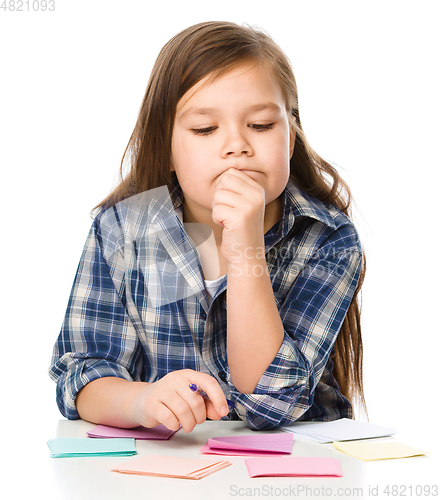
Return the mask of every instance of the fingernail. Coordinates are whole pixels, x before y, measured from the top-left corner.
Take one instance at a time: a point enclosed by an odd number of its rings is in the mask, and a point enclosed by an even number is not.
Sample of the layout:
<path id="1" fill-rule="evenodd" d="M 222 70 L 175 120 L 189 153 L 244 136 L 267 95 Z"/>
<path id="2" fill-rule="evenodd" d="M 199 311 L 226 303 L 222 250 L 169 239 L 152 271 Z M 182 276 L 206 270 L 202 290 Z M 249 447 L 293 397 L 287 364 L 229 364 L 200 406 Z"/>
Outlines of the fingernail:
<path id="1" fill-rule="evenodd" d="M 222 415 L 226 416 L 229 412 L 229 408 L 227 406 L 223 406 L 220 411 Z"/>

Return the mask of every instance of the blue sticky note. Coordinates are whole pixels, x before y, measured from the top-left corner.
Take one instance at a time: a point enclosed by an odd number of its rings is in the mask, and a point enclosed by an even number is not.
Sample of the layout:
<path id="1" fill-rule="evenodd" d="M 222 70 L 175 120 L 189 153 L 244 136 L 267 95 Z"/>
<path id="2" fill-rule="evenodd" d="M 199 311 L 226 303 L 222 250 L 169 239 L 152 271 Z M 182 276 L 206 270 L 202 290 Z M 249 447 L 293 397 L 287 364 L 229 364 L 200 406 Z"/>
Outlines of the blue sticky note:
<path id="1" fill-rule="evenodd" d="M 47 443 L 50 449 L 52 458 L 77 457 L 115 456 L 130 456 L 136 454 L 135 444 L 135 440 L 131 438 L 99 439 L 83 438 L 56 438 L 48 441 Z"/>

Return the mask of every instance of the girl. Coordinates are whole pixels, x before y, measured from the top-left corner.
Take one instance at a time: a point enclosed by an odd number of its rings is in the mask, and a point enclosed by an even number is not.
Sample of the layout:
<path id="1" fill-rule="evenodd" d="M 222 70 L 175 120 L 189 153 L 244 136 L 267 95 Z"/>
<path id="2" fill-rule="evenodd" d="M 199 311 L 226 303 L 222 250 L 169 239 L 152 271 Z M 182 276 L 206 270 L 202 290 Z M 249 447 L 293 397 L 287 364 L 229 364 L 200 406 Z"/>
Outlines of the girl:
<path id="1" fill-rule="evenodd" d="M 287 58 L 270 37 L 259 31 L 231 23 L 207 22 L 188 28 L 167 43 L 158 56 L 141 107 L 139 116 L 122 161 L 120 185 L 100 204 L 81 258 L 62 329 L 54 348 L 50 377 L 57 382 L 57 403 L 65 417 L 122 427 L 163 425 L 188 432 L 207 419 L 242 419 L 252 429 L 271 429 L 299 420 L 330 420 L 352 416 L 352 402 L 357 397 L 362 404 L 362 346 L 357 296 L 363 277 L 362 251 L 357 233 L 349 218 L 350 191 L 334 169 L 309 147 L 301 126 L 295 80 Z M 124 179 L 121 174 L 126 159 L 131 167 Z M 194 384 L 203 389 L 208 398 L 189 388 Z"/>

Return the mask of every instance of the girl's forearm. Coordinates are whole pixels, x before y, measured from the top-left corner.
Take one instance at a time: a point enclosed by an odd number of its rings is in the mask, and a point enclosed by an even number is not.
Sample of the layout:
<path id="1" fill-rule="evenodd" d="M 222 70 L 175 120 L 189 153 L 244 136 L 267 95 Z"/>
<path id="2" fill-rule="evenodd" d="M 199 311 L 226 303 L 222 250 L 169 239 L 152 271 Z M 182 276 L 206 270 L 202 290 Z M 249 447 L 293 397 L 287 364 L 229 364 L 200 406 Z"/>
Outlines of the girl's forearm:
<path id="1" fill-rule="evenodd" d="M 144 390 L 147 383 L 139 382 L 132 382 L 121 378 L 113 377 L 104 377 L 93 381 L 86 385 L 78 394 L 76 400 L 76 405 L 80 418 L 94 423 L 124 428 L 135 427 L 139 425 L 133 415 L 132 403 L 140 391 Z"/>
<path id="2" fill-rule="evenodd" d="M 238 265 L 234 264 L 228 268 L 227 311 L 227 347 L 228 361 L 232 382 L 241 393 L 252 393 L 262 375 L 276 356 L 282 344 L 284 337 L 284 329 L 275 300 L 265 259 L 261 258 Z"/>

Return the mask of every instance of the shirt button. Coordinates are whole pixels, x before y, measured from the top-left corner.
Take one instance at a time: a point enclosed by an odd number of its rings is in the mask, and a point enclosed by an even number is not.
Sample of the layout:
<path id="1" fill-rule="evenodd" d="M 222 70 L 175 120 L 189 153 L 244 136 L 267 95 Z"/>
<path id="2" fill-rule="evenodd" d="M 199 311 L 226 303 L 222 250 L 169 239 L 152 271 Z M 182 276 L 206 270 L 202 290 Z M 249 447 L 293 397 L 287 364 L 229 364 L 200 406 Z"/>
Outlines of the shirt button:
<path id="1" fill-rule="evenodd" d="M 204 322 L 207 318 L 206 312 L 203 309 L 200 314 L 200 315 L 203 321 L 204 319 Z"/>
<path id="2" fill-rule="evenodd" d="M 220 371 L 219 373 L 218 371 L 218 375 L 220 379 L 224 382 L 228 381 L 227 380 L 227 376 L 225 372 L 224 371 Z"/>

